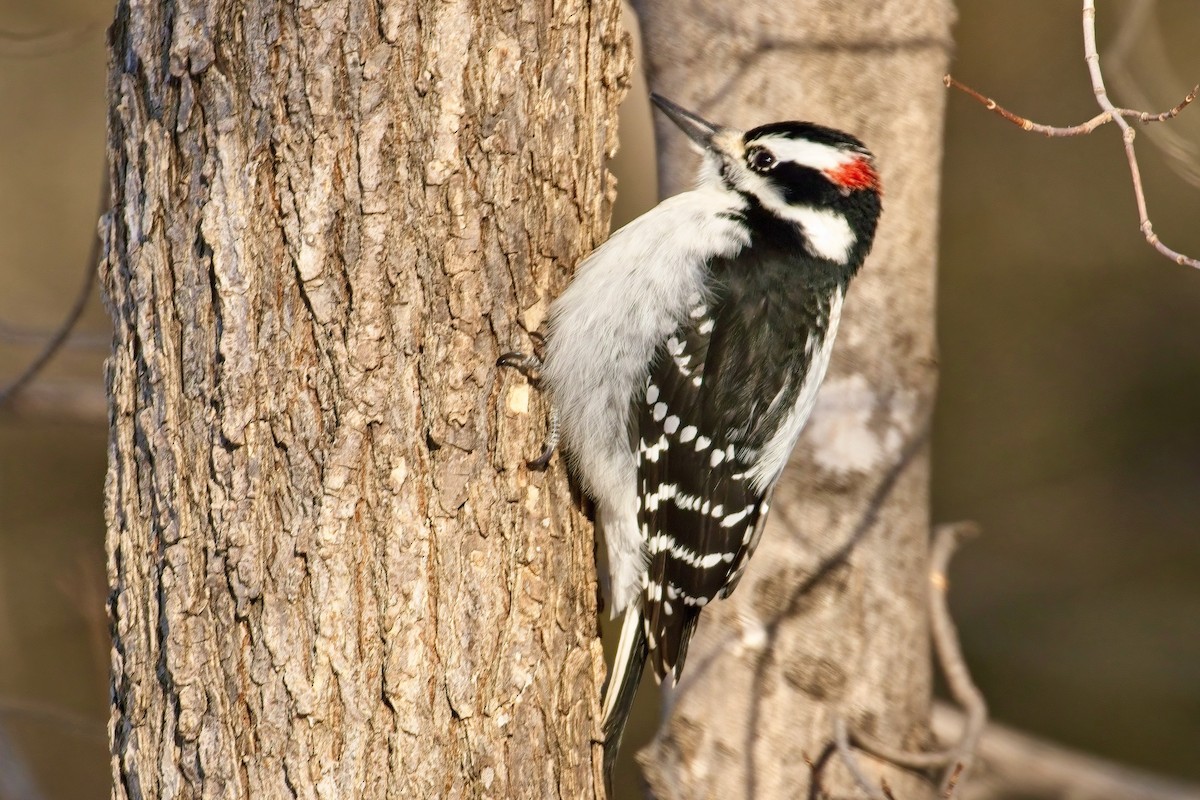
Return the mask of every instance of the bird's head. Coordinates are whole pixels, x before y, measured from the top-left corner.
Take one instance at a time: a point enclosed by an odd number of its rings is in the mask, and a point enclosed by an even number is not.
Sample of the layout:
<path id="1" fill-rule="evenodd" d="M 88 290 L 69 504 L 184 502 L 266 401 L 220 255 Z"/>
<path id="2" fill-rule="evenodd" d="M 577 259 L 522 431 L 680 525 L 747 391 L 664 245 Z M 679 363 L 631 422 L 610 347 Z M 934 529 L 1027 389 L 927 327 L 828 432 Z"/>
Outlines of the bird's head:
<path id="1" fill-rule="evenodd" d="M 811 254 L 838 263 L 861 262 L 872 242 L 881 208 L 882 189 L 874 157 L 857 138 L 841 131 L 808 122 L 790 121 L 772 123 L 744 131 L 714 124 L 656 94 L 650 98 L 685 133 L 704 155 L 700 176 L 701 183 L 740 194 L 755 208 L 777 221 L 798 227 Z"/>

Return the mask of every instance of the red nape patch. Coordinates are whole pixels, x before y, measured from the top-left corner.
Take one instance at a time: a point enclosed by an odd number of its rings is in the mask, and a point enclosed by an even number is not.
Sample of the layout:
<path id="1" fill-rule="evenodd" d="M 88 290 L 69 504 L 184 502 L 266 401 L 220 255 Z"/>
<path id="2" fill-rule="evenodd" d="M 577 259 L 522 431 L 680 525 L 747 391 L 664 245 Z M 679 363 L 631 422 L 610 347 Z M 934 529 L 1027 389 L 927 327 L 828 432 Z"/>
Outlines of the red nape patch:
<path id="1" fill-rule="evenodd" d="M 825 170 L 826 176 L 834 183 L 841 187 L 848 189 L 881 189 L 878 174 L 869 160 L 865 158 L 857 158 L 832 169 Z"/>

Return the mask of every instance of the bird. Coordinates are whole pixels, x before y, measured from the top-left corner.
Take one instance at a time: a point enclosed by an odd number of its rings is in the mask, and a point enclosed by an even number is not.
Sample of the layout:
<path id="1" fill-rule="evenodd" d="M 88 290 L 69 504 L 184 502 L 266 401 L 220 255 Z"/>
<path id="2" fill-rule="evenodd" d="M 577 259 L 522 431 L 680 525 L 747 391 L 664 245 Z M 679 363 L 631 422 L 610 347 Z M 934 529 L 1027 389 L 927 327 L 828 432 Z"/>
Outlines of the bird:
<path id="1" fill-rule="evenodd" d="M 769 510 L 771 494 L 809 416 L 827 369 L 848 286 L 871 250 L 882 208 L 882 188 L 875 157 L 857 137 L 819 124 L 797 121 L 776 122 L 745 130 L 714 124 L 656 93 L 650 99 L 687 137 L 702 157 L 695 187 L 667 199 L 620 229 L 583 260 L 565 291 L 551 305 L 545 335 L 534 354 L 507 353 L 499 362 L 535 376 L 551 407 L 546 449 L 532 464 L 543 467 L 560 447 L 571 475 L 591 500 L 607 558 L 606 581 L 613 615 L 623 614 L 621 634 L 603 700 L 604 770 L 608 781 L 644 667 L 648 661 L 658 682 L 677 683 L 702 608 L 734 591 L 759 541 Z"/>

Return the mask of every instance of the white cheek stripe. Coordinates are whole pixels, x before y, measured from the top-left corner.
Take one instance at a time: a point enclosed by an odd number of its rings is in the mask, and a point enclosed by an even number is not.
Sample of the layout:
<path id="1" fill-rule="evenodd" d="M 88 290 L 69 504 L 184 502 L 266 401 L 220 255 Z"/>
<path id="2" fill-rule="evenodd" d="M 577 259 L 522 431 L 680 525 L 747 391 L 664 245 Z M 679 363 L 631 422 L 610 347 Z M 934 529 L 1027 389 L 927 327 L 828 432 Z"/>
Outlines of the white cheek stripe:
<path id="1" fill-rule="evenodd" d="M 823 171 L 832 170 L 861 158 L 861 154 L 833 146 L 800 139 L 771 135 L 757 139 L 752 143 L 765 147 L 780 161 L 789 161 Z"/>
<path id="2" fill-rule="evenodd" d="M 848 261 L 857 238 L 845 216 L 831 210 L 805 206 L 784 205 L 772 210 L 784 217 L 797 223 L 803 228 L 807 246 L 811 254 L 832 261 L 843 264 Z"/>
<path id="3" fill-rule="evenodd" d="M 842 264 L 847 263 L 857 241 L 857 237 L 844 215 L 830 209 L 790 204 L 780 194 L 764 177 L 736 165 L 731 177 L 738 188 L 755 196 L 761 204 L 775 215 L 798 225 L 803 229 L 806 248 L 811 255 Z"/>

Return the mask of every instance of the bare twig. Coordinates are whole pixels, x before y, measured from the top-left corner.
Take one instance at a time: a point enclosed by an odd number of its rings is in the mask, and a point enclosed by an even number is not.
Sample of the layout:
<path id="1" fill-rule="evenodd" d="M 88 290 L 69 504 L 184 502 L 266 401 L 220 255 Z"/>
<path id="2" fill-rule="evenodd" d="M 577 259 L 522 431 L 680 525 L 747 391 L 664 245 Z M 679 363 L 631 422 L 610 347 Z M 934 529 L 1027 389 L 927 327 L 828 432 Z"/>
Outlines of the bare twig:
<path id="1" fill-rule="evenodd" d="M 4 407 L 16 394 L 32 380 L 63 346 L 83 312 L 92 293 L 95 284 L 100 254 L 100 241 L 98 236 L 94 236 L 85 267 L 85 272 L 82 284 L 73 305 L 56 331 L 40 352 L 15 379 L 6 385 L 0 387 L 0 408 Z M 107 209 L 109 200 L 109 186 L 107 178 L 102 182 L 101 195 L 101 209 Z"/>
<path id="2" fill-rule="evenodd" d="M 54 356 L 62 346 L 85 309 L 95 283 L 97 267 L 98 244 L 93 247 L 87 266 L 83 283 L 73 305 L 55 333 L 42 350 L 13 381 L 0 388 L 0 407 L 2 407 L 33 379 Z"/>
<path id="3" fill-rule="evenodd" d="M 822 776 L 825 768 L 836 750 L 836 742 L 829 742 L 815 761 L 810 760 L 806 755 L 805 760 L 812 773 L 809 785 L 808 800 L 819 800 L 822 794 Z"/>
<path id="4" fill-rule="evenodd" d="M 965 764 L 957 763 L 949 774 L 942 795 L 946 800 L 950 800 L 953 796 L 959 780 L 965 768 Z"/>
<path id="5" fill-rule="evenodd" d="M 942 767 L 952 768 L 958 755 L 961 742 L 961 733 L 955 746 L 947 749 L 932 751 L 908 751 L 888 745 L 864 733 L 856 732 L 853 737 L 854 743 L 862 750 L 899 766 L 915 769 L 928 769 Z"/>
<path id="6" fill-rule="evenodd" d="M 1138 49 L 1140 61 L 1147 62 L 1142 72 L 1155 76 L 1156 82 L 1172 85 L 1181 83 L 1166 55 L 1167 47 L 1155 12 L 1157 0 L 1135 0 L 1126 4 L 1126 10 L 1116 27 L 1116 36 L 1105 48 L 1106 78 L 1135 105 L 1144 107 L 1153 105 L 1150 94 L 1136 75 L 1131 56 L 1136 42 L 1145 43 Z M 1176 174 L 1194 186 L 1200 187 L 1200 145 L 1171 126 L 1154 126 L 1147 129 L 1150 140 L 1170 162 Z"/>
<path id="7" fill-rule="evenodd" d="M 1138 209 L 1140 228 L 1147 241 L 1161 253 L 1181 265 L 1200 268 L 1200 261 L 1176 252 L 1163 244 L 1154 232 L 1149 216 L 1134 146 L 1135 132 L 1119 114 L 1108 97 L 1099 63 L 1099 56 L 1096 45 L 1094 0 L 1083 0 L 1083 26 L 1085 46 L 1085 57 L 1098 103 L 1102 109 L 1114 115 L 1114 121 L 1121 130 Z M 1196 87 L 1185 99 L 1185 104 L 1195 98 L 1200 87 Z"/>
<path id="8" fill-rule="evenodd" d="M 1115 108 L 1111 111 L 1105 111 L 1085 122 L 1074 126 L 1055 126 L 1034 122 L 1013 112 L 998 104 L 995 100 L 960 82 L 948 73 L 942 79 L 947 88 L 955 88 L 971 97 L 991 111 L 1026 131 L 1042 134 L 1052 138 L 1077 136 L 1089 134 L 1099 127 L 1114 120 L 1114 114 L 1119 118 L 1130 118 L 1142 123 L 1165 122 L 1177 116 L 1195 100 L 1200 90 L 1199 84 L 1175 106 L 1166 112 L 1154 113 L 1125 108 Z"/>
<path id="9" fill-rule="evenodd" d="M 1109 122 L 1113 122 L 1120 128 L 1130 172 L 1139 216 L 1139 228 L 1149 244 L 1162 254 L 1181 265 L 1200 269 L 1200 260 L 1182 254 L 1166 246 L 1154 232 L 1149 215 L 1134 145 L 1136 132 L 1130 125 L 1127 118 L 1143 123 L 1160 122 L 1174 118 L 1188 105 L 1194 101 L 1200 91 L 1200 85 L 1193 88 L 1177 106 L 1165 112 L 1154 113 L 1116 107 L 1109 99 L 1100 67 L 1095 30 L 1095 0 L 1083 0 L 1083 28 L 1085 57 L 1094 93 L 1103 113 L 1080 125 L 1065 127 L 1057 127 L 1035 123 L 1000 106 L 993 100 L 966 86 L 947 74 L 943 79 L 946 86 L 959 89 L 999 115 L 1027 131 L 1036 132 L 1049 136 L 1067 136 L 1084 135 Z"/>
<path id="10" fill-rule="evenodd" d="M 967 720 L 961 739 L 955 749 L 954 765 L 943 776 L 942 787 L 944 791 L 968 772 L 980 737 L 987 721 L 987 707 L 983 694 L 974 683 L 962 653 L 956 628 L 949 611 L 946 595 L 948 584 L 946 572 L 950 558 L 963 537 L 978 534 L 978 528 L 970 522 L 941 526 L 936 530 L 931 555 L 931 578 L 930 609 L 932 633 L 942 670 L 952 695 L 965 711 Z"/>
<path id="11" fill-rule="evenodd" d="M 962 538 L 978 533 L 972 522 L 940 526 L 935 530 L 930 559 L 930 578 L 929 607 L 932 637 L 940 665 L 952 695 L 965 711 L 965 725 L 954 746 L 940 751 L 914 752 L 894 748 L 865 734 L 857 733 L 853 737 L 856 744 L 865 751 L 897 765 L 920 769 L 945 767 L 941 788 L 945 797 L 952 796 L 954 788 L 969 769 L 987 720 L 986 701 L 972 679 L 961 650 L 956 629 L 949 611 L 947 600 L 948 581 L 946 575 L 949 560 Z"/>
<path id="12" fill-rule="evenodd" d="M 853 777 L 857 785 L 874 800 L 893 800 L 886 791 L 866 774 L 852 748 L 846 723 L 844 719 L 839 716 L 834 719 L 834 727 L 835 741 L 838 754 L 844 764 Z"/>
<path id="13" fill-rule="evenodd" d="M 966 800 L 1000 800 L 1004 798 L 1020 797 L 1029 800 L 1115 800 L 1200 800 L 1200 785 L 1170 779 L 1101 759 L 993 722 L 987 725 L 980 740 L 977 754 L 979 762 L 985 765 L 962 790 Z M 933 717 L 933 728 L 937 737 L 952 738 L 964 723 L 962 713 L 946 704 L 936 704 Z"/>

